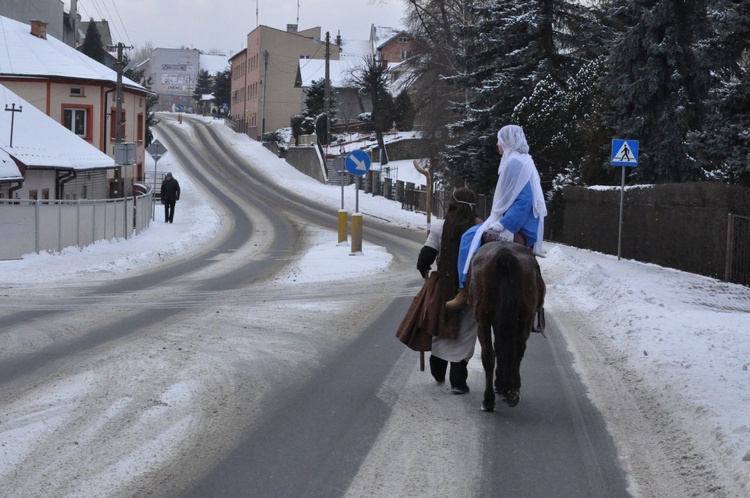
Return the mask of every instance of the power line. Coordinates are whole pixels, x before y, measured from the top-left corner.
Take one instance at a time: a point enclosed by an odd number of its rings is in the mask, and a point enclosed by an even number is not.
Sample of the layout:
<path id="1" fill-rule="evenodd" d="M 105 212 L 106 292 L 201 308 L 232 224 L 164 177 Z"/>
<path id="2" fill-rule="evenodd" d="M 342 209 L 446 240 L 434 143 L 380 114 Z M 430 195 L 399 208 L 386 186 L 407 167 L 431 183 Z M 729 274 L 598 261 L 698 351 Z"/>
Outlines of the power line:
<path id="1" fill-rule="evenodd" d="M 130 39 L 129 34 L 120 15 L 114 0 L 111 0 L 119 20 L 122 27 L 125 32 L 126 36 L 128 39 L 128 44 L 132 46 L 133 46 L 132 40 Z"/>
<path id="2" fill-rule="evenodd" d="M 124 39 L 120 33 L 109 10 L 109 9 L 105 0 L 102 0 L 103 6 L 108 15 L 107 20 L 108 20 L 108 24 L 113 28 L 117 37 L 120 41 L 123 41 Z"/>
<path id="3" fill-rule="evenodd" d="M 91 0 L 91 4 L 92 4 L 100 19 L 104 19 L 104 16 L 102 15 L 96 0 Z M 89 19 L 93 19 L 93 16 L 90 16 Z"/>

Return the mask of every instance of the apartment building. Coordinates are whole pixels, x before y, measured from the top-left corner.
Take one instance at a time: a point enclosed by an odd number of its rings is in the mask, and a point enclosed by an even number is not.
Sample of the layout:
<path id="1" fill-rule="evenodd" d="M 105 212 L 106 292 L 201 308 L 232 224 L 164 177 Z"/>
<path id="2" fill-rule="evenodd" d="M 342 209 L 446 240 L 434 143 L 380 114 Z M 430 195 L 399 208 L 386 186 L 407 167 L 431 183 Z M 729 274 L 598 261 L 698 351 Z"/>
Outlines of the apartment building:
<path id="1" fill-rule="evenodd" d="M 231 116 L 235 123 L 236 131 L 248 134 L 252 138 L 259 140 L 263 133 L 290 126 L 291 117 L 301 112 L 304 99 L 303 89 L 295 85 L 300 60 L 326 58 L 326 41 L 321 36 L 321 28 L 317 27 L 302 31 L 297 31 L 297 25 L 289 24 L 286 31 L 264 26 L 259 26 L 247 35 L 247 48 L 233 56 L 230 60 L 232 70 L 231 85 Z M 330 60 L 339 60 L 339 48 L 331 38 L 328 50 Z"/>

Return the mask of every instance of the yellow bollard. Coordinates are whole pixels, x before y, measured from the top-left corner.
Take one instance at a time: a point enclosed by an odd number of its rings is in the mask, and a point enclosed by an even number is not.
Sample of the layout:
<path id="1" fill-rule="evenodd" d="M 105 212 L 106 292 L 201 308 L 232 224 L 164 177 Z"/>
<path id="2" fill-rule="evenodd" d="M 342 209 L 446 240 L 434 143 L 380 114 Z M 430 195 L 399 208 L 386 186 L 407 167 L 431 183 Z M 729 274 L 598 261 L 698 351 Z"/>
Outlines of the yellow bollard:
<path id="1" fill-rule="evenodd" d="M 182 124 L 182 114 L 180 113 L 178 113 L 178 124 Z"/>
<path id="2" fill-rule="evenodd" d="M 352 216 L 352 230 L 351 255 L 355 255 L 362 252 L 362 213 L 354 213 Z"/>
<path id="3" fill-rule="evenodd" d="M 347 234 L 348 212 L 345 210 L 338 210 L 338 243 L 339 245 L 343 244 L 347 242 Z"/>

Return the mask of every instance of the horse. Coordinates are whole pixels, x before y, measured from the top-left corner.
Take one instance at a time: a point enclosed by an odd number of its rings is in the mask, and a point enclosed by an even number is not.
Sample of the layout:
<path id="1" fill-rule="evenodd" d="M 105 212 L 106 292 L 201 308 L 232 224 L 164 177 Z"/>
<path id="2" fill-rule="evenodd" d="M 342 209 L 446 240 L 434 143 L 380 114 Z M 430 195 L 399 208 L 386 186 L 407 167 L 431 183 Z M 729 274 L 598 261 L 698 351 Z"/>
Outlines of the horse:
<path id="1" fill-rule="evenodd" d="M 486 380 L 482 411 L 493 412 L 495 407 L 495 391 L 499 394 L 509 407 L 515 407 L 520 400 L 520 365 L 526 349 L 526 343 L 534 326 L 534 317 L 539 316 L 539 326 L 543 327 L 543 307 L 546 288 L 537 260 L 531 250 L 518 243 L 498 241 L 483 244 L 472 257 L 468 283 L 470 304 L 473 308 L 478 330 L 478 337 L 481 348 L 481 358 Z M 497 356 L 496 378 L 493 392 L 493 372 Z M 494 346 L 492 334 L 494 330 Z"/>

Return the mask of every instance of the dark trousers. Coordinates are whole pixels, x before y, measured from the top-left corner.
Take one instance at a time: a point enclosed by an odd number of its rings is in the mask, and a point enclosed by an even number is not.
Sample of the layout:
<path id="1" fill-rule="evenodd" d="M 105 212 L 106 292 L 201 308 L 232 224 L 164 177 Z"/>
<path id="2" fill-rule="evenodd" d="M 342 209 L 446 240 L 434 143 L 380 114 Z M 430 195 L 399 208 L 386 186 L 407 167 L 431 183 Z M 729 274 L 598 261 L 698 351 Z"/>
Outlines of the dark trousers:
<path id="1" fill-rule="evenodd" d="M 468 370 L 467 368 L 468 362 L 464 360 L 460 362 L 450 362 L 450 367 L 449 378 L 451 387 L 463 388 L 467 387 Z M 437 382 L 444 382 L 449 362 L 433 355 L 430 355 L 429 362 L 431 374 Z"/>
<path id="2" fill-rule="evenodd" d="M 174 200 L 165 200 L 164 206 L 165 208 L 165 222 L 173 223 L 174 212 L 176 201 Z"/>

